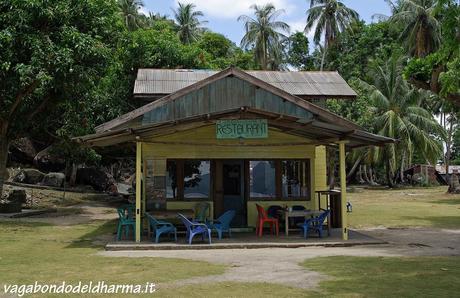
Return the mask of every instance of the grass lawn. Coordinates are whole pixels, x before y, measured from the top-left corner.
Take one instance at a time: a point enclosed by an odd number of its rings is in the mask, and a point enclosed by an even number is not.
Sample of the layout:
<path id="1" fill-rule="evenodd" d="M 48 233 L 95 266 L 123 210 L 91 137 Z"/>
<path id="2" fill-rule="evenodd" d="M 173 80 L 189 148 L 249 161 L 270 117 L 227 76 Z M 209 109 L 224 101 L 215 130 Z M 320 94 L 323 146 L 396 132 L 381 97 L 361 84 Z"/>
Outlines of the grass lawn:
<path id="1" fill-rule="evenodd" d="M 38 223 L 28 223 L 12 221 L 4 222 L 0 221 L 0 293 L 3 293 L 3 284 L 32 284 L 36 281 L 43 283 L 60 283 L 65 280 L 67 284 L 94 281 L 104 281 L 108 284 L 142 284 L 146 282 L 162 283 L 194 277 L 219 274 L 224 272 L 225 266 L 203 262 L 164 258 L 112 258 L 95 255 L 102 247 L 92 243 L 101 235 L 113 232 L 115 228 L 114 222 L 97 221 L 90 224 L 66 226 L 57 226 Z M 190 285 L 182 287 L 180 285 L 164 289 L 160 287 L 153 296 L 158 297 L 303 297 L 311 295 L 304 290 L 265 283 L 228 283 Z M 26 297 L 43 297 L 46 295 L 30 295 Z M 117 297 L 129 297 L 124 294 Z M 134 295 L 130 297 L 138 297 L 143 295 Z"/>
<path id="2" fill-rule="evenodd" d="M 64 281 L 70 283 L 104 281 L 111 283 L 133 284 L 149 282 L 161 283 L 196 276 L 220 274 L 225 270 L 224 266 L 200 262 L 174 259 L 156 258 L 111 258 L 94 255 L 103 248 L 93 244 L 93 240 L 99 235 L 109 233 L 115 230 L 114 222 L 95 222 L 90 224 L 67 226 L 55 226 L 36 223 L 0 222 L 0 284 L 28 284 L 36 281 L 44 283 L 58 283 Z M 2 286 L 0 293 L 4 291 Z"/>
<path id="3" fill-rule="evenodd" d="M 460 257 L 348 257 L 338 256 L 312 259 L 305 261 L 303 265 L 308 269 L 324 273 L 334 278 L 320 283 L 321 292 L 319 296 L 350 297 L 457 297 L 460 292 Z"/>
<path id="4" fill-rule="evenodd" d="M 349 200 L 353 205 L 353 212 L 349 214 L 349 223 L 351 227 L 359 228 L 380 226 L 391 227 L 402 227 L 415 226 L 441 228 L 460 228 L 460 195 L 454 195 L 446 194 L 447 187 L 433 187 L 431 188 L 414 188 L 387 190 L 366 190 L 360 193 L 349 193 Z"/>

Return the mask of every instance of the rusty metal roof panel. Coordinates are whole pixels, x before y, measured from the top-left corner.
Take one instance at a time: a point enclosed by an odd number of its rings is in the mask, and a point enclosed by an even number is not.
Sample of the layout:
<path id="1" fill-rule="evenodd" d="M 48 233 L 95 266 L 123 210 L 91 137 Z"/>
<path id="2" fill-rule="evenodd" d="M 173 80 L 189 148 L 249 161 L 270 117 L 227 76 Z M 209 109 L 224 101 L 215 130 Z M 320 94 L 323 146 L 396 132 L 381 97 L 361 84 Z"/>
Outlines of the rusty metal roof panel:
<path id="1" fill-rule="evenodd" d="M 263 81 L 294 95 L 300 96 L 321 97 L 355 97 L 356 93 L 337 72 L 312 72 L 268 71 L 245 71 L 249 74 Z M 139 69 L 134 88 L 134 96 L 152 96 L 170 94 L 217 73 L 219 71 L 207 70 L 195 70 L 153 69 Z"/>

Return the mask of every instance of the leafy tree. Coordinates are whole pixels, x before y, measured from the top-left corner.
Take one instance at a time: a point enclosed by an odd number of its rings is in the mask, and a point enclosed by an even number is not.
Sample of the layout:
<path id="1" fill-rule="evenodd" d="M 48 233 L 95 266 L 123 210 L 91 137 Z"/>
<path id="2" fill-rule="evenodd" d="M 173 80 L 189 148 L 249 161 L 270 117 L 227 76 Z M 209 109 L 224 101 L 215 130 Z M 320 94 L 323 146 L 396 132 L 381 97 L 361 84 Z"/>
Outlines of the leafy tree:
<path id="1" fill-rule="evenodd" d="M 313 58 L 309 54 L 309 41 L 307 37 L 301 32 L 296 32 L 289 37 L 289 48 L 287 56 L 288 58 L 288 63 L 296 68 L 300 70 L 310 70 L 314 68 L 313 63 Z"/>
<path id="2" fill-rule="evenodd" d="M 322 37 L 324 38 L 324 47 L 323 56 L 321 63 L 320 70 L 323 70 L 325 55 L 329 47 L 336 39 L 339 33 L 345 30 L 353 21 L 356 21 L 360 18 L 357 12 L 345 6 L 341 1 L 335 0 L 311 0 L 310 4 L 310 8 L 307 12 L 307 22 L 305 28 L 305 32 L 307 33 L 315 28 L 314 40 L 318 45 Z"/>
<path id="3" fill-rule="evenodd" d="M 378 134 L 397 139 L 399 143 L 386 145 L 381 154 L 377 154 L 377 158 L 385 162 L 388 184 L 392 185 L 395 172 L 398 168 L 402 171 L 407 164 L 410 164 L 415 147 L 418 147 L 426 160 L 434 163 L 439 159 L 442 153 L 441 147 L 439 143 L 433 136 L 434 135 L 445 137 L 445 132 L 442 127 L 434 119 L 432 114 L 421 106 L 421 99 L 425 94 L 411 88 L 402 77 L 403 66 L 401 62 L 402 58 L 398 58 L 393 55 L 387 62 L 372 65 L 371 72 L 373 79 L 373 84 L 367 84 L 362 81 L 362 86 L 370 92 L 370 97 L 372 104 L 372 111 L 374 115 L 374 129 Z"/>
<path id="4" fill-rule="evenodd" d="M 370 79 L 368 75 L 368 69 L 370 61 L 390 56 L 394 53 L 402 53 L 403 50 L 398 39 L 398 30 L 388 22 L 380 22 L 367 25 L 363 22 L 353 22 L 351 26 L 341 33 L 333 44 L 329 48 L 327 54 L 327 59 L 326 68 L 336 70 L 347 80 L 352 80 L 358 78 L 368 81 Z"/>
<path id="5" fill-rule="evenodd" d="M 441 43 L 438 50 L 422 58 L 414 58 L 410 60 L 404 74 L 411 84 L 419 88 L 429 90 L 453 102 L 460 107 L 460 49 L 459 45 L 460 41 L 460 5 L 452 0 L 438 0 L 435 8 L 434 13 L 439 16 L 441 25 Z"/>
<path id="6" fill-rule="evenodd" d="M 144 4 L 142 0 L 118 0 L 118 4 L 120 11 L 120 13 L 124 21 L 126 28 L 131 31 L 138 29 L 142 26 L 142 17 L 138 12 L 140 8 L 144 7 Z"/>
<path id="7" fill-rule="evenodd" d="M 221 34 L 208 31 L 203 34 L 197 42 L 199 47 L 204 50 L 208 53 L 211 54 L 212 58 L 222 58 L 229 57 L 231 53 L 233 46 L 232 42 L 223 35 Z"/>
<path id="8" fill-rule="evenodd" d="M 57 106 L 76 100 L 89 100 L 88 93 L 104 74 L 111 59 L 112 47 L 121 23 L 114 3 L 103 0 L 73 0 L 37 1 L 27 0 L 21 1 L 5 0 L 0 3 L 0 145 L 0 192 L 3 186 L 8 147 L 10 141 L 44 125 L 49 121 L 57 121 L 52 115 Z"/>
<path id="9" fill-rule="evenodd" d="M 435 9 L 438 2 L 434 0 L 403 0 L 401 3 L 401 7 L 400 11 L 393 15 L 389 20 L 402 25 L 403 29 L 401 33 L 401 39 L 406 43 L 410 55 L 417 57 L 424 57 L 437 49 L 440 43 L 441 34 L 440 25 L 435 15 Z"/>
<path id="10" fill-rule="evenodd" d="M 282 47 L 282 43 L 288 38 L 284 33 L 289 32 L 289 25 L 284 22 L 275 20 L 285 11 L 281 10 L 276 10 L 272 4 L 267 4 L 263 6 L 253 5 L 250 7 L 254 10 L 255 18 L 243 15 L 238 18 L 238 21 L 243 21 L 245 24 L 245 34 L 241 41 L 241 46 L 245 49 L 252 49 L 254 52 L 255 59 L 262 69 L 277 69 L 281 63 L 283 50 Z"/>
<path id="11" fill-rule="evenodd" d="M 197 40 L 202 28 L 201 27 L 206 21 L 200 21 L 198 17 L 203 17 L 203 12 L 195 10 L 196 6 L 193 4 L 184 4 L 179 2 L 177 10 L 173 10 L 174 14 L 174 17 L 178 27 L 178 34 L 181 41 L 185 44 L 189 44 Z"/>

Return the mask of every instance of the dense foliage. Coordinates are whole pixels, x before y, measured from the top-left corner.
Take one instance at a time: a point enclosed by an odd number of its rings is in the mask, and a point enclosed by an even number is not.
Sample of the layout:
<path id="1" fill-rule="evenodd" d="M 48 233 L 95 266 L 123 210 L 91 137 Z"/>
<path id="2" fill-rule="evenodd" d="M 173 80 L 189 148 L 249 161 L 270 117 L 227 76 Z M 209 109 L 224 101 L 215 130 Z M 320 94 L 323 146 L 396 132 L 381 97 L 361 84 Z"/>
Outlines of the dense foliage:
<path id="1" fill-rule="evenodd" d="M 145 5 L 139 0 L 3 0 L 0 5 L 0 174 L 4 170 L 8 145 L 12 140 L 25 135 L 39 139 L 46 145 L 55 143 L 71 162 L 90 162 L 98 159 L 92 150 L 79 149 L 69 140 L 73 137 L 93 132 L 95 126 L 130 110 L 140 104 L 131 99 L 137 68 L 171 68 L 222 69 L 233 66 L 245 69 L 260 69 L 337 70 L 358 93 L 358 98 L 352 101 L 329 100 L 327 105 L 329 109 L 356 122 L 367 130 L 400 139 L 398 145 L 380 150 L 360 150 L 349 154 L 350 168 L 355 170 L 357 165 L 365 165 L 370 172 L 369 181 L 385 182 L 384 177 L 372 177 L 385 172 L 389 183 L 403 180 L 401 172 L 411 161 L 455 163 L 459 160 L 458 111 L 460 80 L 460 7 L 454 0 L 402 0 L 392 2 L 392 16 L 379 16 L 378 22 L 369 24 L 359 21 L 357 13 L 336 0 L 311 0 L 307 14 L 306 31 L 313 30 L 314 36 L 312 46 L 304 32 L 289 33 L 289 26 L 278 18 L 284 12 L 271 5 L 253 6 L 253 15 L 239 17 L 245 34 L 240 47 L 221 34 L 205 28 L 204 15 L 193 5 L 182 2 L 174 12 L 173 18 L 152 13 L 145 15 L 138 11 Z M 390 95 L 385 88 L 385 80 L 391 78 L 396 86 Z M 433 114 L 442 119 L 441 127 L 436 125 Z M 446 152 L 442 155 L 439 144 L 443 141 Z M 4 176 L 0 175 L 1 186 Z"/>

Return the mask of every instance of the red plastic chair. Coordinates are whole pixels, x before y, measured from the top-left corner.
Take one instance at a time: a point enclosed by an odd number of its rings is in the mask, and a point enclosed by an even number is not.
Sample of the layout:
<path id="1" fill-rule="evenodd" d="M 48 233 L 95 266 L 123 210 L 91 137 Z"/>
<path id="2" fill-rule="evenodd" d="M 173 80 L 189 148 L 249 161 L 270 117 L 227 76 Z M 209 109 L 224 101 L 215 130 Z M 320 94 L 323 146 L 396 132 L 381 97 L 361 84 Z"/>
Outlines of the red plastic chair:
<path id="1" fill-rule="evenodd" d="M 258 213 L 258 217 L 256 225 L 256 234 L 260 237 L 262 236 L 263 232 L 263 227 L 265 223 L 269 223 L 270 225 L 270 231 L 273 235 L 273 225 L 275 225 L 276 233 L 277 237 L 279 233 L 279 226 L 278 219 L 274 218 L 268 217 L 267 213 L 263 207 L 257 204 L 256 205 Z"/>

